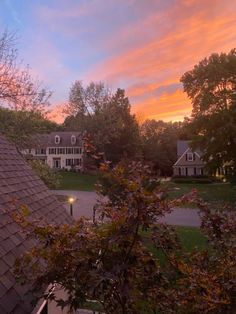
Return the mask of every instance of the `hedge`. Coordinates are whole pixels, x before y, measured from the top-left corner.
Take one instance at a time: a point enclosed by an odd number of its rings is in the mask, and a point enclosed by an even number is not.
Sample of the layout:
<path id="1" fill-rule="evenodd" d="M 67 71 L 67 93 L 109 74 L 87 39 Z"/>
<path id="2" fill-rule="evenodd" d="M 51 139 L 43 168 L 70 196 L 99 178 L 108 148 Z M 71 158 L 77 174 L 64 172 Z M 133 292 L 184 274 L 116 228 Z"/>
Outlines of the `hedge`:
<path id="1" fill-rule="evenodd" d="M 206 176 L 175 176 L 171 178 L 174 183 L 197 183 L 208 184 L 212 183 L 212 179 Z"/>

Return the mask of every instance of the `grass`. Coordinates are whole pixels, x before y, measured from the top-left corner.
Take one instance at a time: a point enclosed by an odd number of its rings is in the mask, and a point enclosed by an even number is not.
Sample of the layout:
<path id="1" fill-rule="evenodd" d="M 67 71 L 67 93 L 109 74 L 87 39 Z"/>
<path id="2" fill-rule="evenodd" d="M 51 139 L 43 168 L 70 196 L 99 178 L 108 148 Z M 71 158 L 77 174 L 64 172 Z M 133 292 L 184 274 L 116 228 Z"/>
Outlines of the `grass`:
<path id="1" fill-rule="evenodd" d="M 187 252 L 191 252 L 196 248 L 200 250 L 204 249 L 206 246 L 207 242 L 206 238 L 203 234 L 199 228 L 195 227 L 176 227 L 177 233 L 179 237 L 185 251 Z"/>
<path id="2" fill-rule="evenodd" d="M 101 304 L 97 302 L 93 302 L 89 301 L 85 303 L 83 307 L 83 309 L 85 309 L 89 310 L 103 313 L 103 309 Z"/>
<path id="3" fill-rule="evenodd" d="M 229 184 L 222 183 L 212 184 L 194 184 L 167 182 L 163 182 L 162 184 L 167 190 L 170 200 L 181 196 L 189 192 L 195 188 L 197 189 L 201 198 L 210 203 L 217 204 L 215 203 L 221 204 L 225 203 L 232 204 L 236 202 L 236 187 Z M 61 181 L 60 185 L 58 189 L 67 190 L 72 190 L 91 191 L 95 190 L 95 184 L 97 180 L 97 175 L 82 174 L 74 172 L 60 172 L 61 177 Z"/>
<path id="4" fill-rule="evenodd" d="M 61 180 L 60 184 L 58 188 L 58 189 L 65 190 L 74 190 L 89 191 L 93 191 L 95 188 L 95 184 L 97 180 L 97 176 L 95 175 L 83 174 L 75 172 L 60 172 Z"/>
<path id="5" fill-rule="evenodd" d="M 166 182 L 162 186 L 166 186 L 168 194 L 170 199 L 174 199 L 179 197 L 189 192 L 193 189 L 197 189 L 200 197 L 205 201 L 214 204 L 223 204 L 225 203 L 232 204 L 236 202 L 236 188 L 231 185 L 226 183 L 208 184 L 193 184 Z"/>
<path id="6" fill-rule="evenodd" d="M 192 252 L 195 248 L 198 250 L 202 250 L 206 248 L 207 242 L 206 238 L 198 227 L 189 227 L 177 226 L 176 228 L 176 232 L 180 240 L 182 246 L 185 252 Z M 150 240 L 150 233 L 151 232 L 148 231 L 140 233 L 143 235 L 145 245 L 156 258 L 158 258 L 161 263 L 164 263 L 165 259 L 163 255 L 160 251 L 155 248 Z"/>

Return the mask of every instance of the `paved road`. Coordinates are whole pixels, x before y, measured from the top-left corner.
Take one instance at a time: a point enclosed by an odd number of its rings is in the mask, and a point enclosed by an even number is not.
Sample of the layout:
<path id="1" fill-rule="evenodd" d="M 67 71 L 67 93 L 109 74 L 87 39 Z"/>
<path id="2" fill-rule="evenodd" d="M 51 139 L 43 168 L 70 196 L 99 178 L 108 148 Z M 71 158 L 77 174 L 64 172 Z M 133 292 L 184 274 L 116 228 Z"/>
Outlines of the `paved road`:
<path id="1" fill-rule="evenodd" d="M 62 190 L 54 190 L 55 194 L 71 196 L 75 198 L 76 200 L 73 205 L 73 218 L 77 219 L 83 216 L 87 218 L 92 218 L 93 214 L 93 207 L 99 197 L 95 192 L 76 191 Z M 179 208 L 174 208 L 170 214 L 166 214 L 160 221 L 165 222 L 172 225 L 187 226 L 196 226 L 194 227 L 200 226 L 200 220 L 197 209 Z M 69 204 L 65 204 L 66 209 L 69 213 Z"/>

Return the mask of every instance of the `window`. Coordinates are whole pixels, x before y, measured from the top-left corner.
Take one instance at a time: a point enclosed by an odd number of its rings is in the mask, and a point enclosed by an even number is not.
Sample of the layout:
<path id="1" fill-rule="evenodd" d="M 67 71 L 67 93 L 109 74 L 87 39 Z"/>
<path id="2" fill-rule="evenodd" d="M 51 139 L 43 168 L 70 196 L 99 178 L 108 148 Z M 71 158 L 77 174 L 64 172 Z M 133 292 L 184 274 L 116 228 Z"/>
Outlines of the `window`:
<path id="1" fill-rule="evenodd" d="M 74 149 L 74 154 L 81 154 L 82 152 L 82 148 L 81 147 L 77 147 L 75 148 Z"/>
<path id="2" fill-rule="evenodd" d="M 73 148 L 67 148 L 66 150 L 68 151 L 65 153 L 69 154 L 72 154 L 73 152 Z"/>
<path id="3" fill-rule="evenodd" d="M 76 137 L 77 136 L 73 135 L 71 137 L 71 144 L 74 145 L 75 145 L 76 141 Z"/>
<path id="4" fill-rule="evenodd" d="M 193 161 L 194 160 L 193 153 L 187 153 L 187 161 Z"/>
<path id="5" fill-rule="evenodd" d="M 74 164 L 74 160 L 72 159 L 66 159 L 66 166 L 73 166 Z"/>
<path id="6" fill-rule="evenodd" d="M 56 148 L 49 148 L 49 154 L 56 154 Z"/>
<path id="7" fill-rule="evenodd" d="M 59 144 L 60 142 L 60 138 L 57 134 L 55 137 L 55 144 Z"/>
<path id="8" fill-rule="evenodd" d="M 36 155 L 45 155 L 46 153 L 46 149 L 40 148 L 42 149 L 36 149 L 35 152 Z"/>
<path id="9" fill-rule="evenodd" d="M 82 160 L 79 158 L 75 159 L 74 160 L 74 164 L 77 166 L 81 166 Z"/>

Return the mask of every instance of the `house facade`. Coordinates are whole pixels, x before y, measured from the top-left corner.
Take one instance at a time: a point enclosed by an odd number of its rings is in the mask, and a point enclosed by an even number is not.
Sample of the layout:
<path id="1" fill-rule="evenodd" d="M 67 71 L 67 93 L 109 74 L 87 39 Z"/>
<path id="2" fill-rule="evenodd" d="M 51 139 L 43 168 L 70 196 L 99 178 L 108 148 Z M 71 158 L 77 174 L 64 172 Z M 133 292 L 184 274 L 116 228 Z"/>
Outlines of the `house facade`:
<path id="1" fill-rule="evenodd" d="M 35 142 L 34 147 L 25 149 L 21 152 L 24 154 L 31 157 L 42 161 L 47 164 L 50 168 L 59 169 L 69 170 L 74 169 L 79 171 L 83 171 L 84 149 L 82 133 L 78 132 L 52 132 L 48 134 L 39 135 L 34 138 Z"/>
<path id="2" fill-rule="evenodd" d="M 202 159 L 202 154 L 200 150 L 192 150 L 189 145 L 190 141 L 178 141 L 177 144 L 177 160 L 173 166 L 173 175 L 176 176 L 199 176 L 204 175 L 204 168 L 205 164 Z"/>

